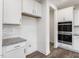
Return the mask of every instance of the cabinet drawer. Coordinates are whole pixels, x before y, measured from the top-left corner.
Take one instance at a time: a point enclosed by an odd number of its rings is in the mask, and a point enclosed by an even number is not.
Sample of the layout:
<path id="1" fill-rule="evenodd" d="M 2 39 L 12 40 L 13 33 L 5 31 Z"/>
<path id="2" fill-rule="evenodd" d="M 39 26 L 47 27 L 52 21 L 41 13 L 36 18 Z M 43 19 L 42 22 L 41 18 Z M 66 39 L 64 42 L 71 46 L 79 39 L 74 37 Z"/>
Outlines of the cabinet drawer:
<path id="1" fill-rule="evenodd" d="M 21 42 L 23 43 L 20 43 L 12 45 L 5 47 L 5 51 L 6 50 L 5 52 L 8 52 L 14 50 L 22 47 L 25 46 L 25 42 Z"/>
<path id="2" fill-rule="evenodd" d="M 7 53 L 7 51 L 3 56 L 3 58 L 25 58 L 24 51 L 24 47 L 17 49 L 11 51 Z"/>

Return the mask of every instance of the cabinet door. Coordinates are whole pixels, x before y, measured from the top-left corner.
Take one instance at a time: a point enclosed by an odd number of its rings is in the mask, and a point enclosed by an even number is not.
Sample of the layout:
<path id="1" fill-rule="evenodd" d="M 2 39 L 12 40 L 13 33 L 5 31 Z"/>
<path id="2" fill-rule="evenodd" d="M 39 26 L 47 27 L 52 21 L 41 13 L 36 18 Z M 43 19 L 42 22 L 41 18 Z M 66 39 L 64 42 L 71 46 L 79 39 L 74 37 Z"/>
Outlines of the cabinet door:
<path id="1" fill-rule="evenodd" d="M 21 9 L 22 11 L 21 5 L 22 1 L 20 0 L 4 0 L 4 22 L 3 20 L 4 24 L 19 24 L 21 19 Z"/>
<path id="2" fill-rule="evenodd" d="M 79 26 L 79 7 L 78 7 L 74 9 L 74 24 L 75 26 Z"/>
<path id="3" fill-rule="evenodd" d="M 4 56 L 2 57 L 7 58 L 25 58 L 24 52 L 24 48 L 18 48 L 20 49 L 13 50 L 9 52 L 6 52 Z"/>
<path id="4" fill-rule="evenodd" d="M 58 22 L 62 22 L 63 20 L 63 14 L 62 10 L 58 10 L 57 15 Z"/>
<path id="5" fill-rule="evenodd" d="M 23 12 L 25 13 L 32 14 L 33 10 L 33 0 L 23 0 Z"/>
<path id="6" fill-rule="evenodd" d="M 41 17 L 42 9 L 41 11 L 42 7 L 41 4 L 39 2 L 35 1 L 34 4 L 34 12 L 35 10 L 34 14 Z"/>
<path id="7" fill-rule="evenodd" d="M 2 13 L 3 4 L 3 0 L 0 0 L 0 57 L 2 54 L 2 15 L 3 11 Z"/>
<path id="8" fill-rule="evenodd" d="M 37 2 L 37 15 L 41 17 L 42 9 L 42 8 L 41 4 Z"/>
<path id="9" fill-rule="evenodd" d="M 2 20 L 2 12 L 3 4 L 2 6 L 3 2 L 2 1 L 4 0 L 0 0 L 0 20 Z"/>
<path id="10" fill-rule="evenodd" d="M 2 56 L 2 41 L 0 41 L 0 56 Z M 1 36 L 0 39 L 2 39 Z"/>
<path id="11" fill-rule="evenodd" d="M 58 21 L 72 21 L 73 19 L 73 7 L 67 7 L 69 8 L 60 9 L 58 12 Z"/>
<path id="12" fill-rule="evenodd" d="M 74 36 L 73 39 L 73 49 L 78 50 L 79 52 L 79 36 Z"/>
<path id="13" fill-rule="evenodd" d="M 63 15 L 62 13 L 63 17 L 63 21 L 72 21 L 73 19 L 73 7 L 67 7 L 69 8 L 64 8 L 62 11 Z"/>

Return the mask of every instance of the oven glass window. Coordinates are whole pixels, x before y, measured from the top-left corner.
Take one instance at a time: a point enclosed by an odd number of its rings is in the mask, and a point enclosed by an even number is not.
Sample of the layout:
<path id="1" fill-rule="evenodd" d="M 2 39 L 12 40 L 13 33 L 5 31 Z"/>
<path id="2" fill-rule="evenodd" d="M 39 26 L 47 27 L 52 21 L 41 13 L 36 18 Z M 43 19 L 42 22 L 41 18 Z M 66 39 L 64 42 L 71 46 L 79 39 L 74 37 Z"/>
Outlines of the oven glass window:
<path id="1" fill-rule="evenodd" d="M 72 43 L 72 35 L 63 35 L 63 41 Z"/>
<path id="2" fill-rule="evenodd" d="M 62 25 L 58 25 L 58 31 L 63 31 L 63 26 Z"/>
<path id="3" fill-rule="evenodd" d="M 58 34 L 58 42 L 62 42 L 63 40 L 63 35 L 62 34 Z"/>
<path id="4" fill-rule="evenodd" d="M 59 22 L 58 25 L 58 31 L 63 31 L 72 32 L 72 22 Z"/>
<path id="5" fill-rule="evenodd" d="M 72 25 L 63 25 L 63 31 L 72 32 Z"/>

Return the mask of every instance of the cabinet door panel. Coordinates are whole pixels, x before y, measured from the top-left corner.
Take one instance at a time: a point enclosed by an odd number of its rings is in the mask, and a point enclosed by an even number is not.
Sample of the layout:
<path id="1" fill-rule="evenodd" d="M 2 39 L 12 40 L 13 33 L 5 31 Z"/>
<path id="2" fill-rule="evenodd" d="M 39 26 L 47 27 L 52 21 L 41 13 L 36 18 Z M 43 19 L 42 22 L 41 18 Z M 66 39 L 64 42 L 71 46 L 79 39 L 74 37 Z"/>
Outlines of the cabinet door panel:
<path id="1" fill-rule="evenodd" d="M 2 8 L 3 0 L 0 0 L 0 20 L 2 20 L 2 10 L 3 6 Z"/>
<path id="2" fill-rule="evenodd" d="M 69 7 L 64 9 L 63 10 L 63 20 L 68 21 L 72 21 L 73 19 L 73 7 Z"/>
<path id="3" fill-rule="evenodd" d="M 79 7 L 77 8 L 75 8 L 74 13 L 74 25 L 77 26 L 78 25 L 79 27 Z"/>
<path id="4" fill-rule="evenodd" d="M 69 8 L 60 9 L 58 12 L 58 20 L 59 22 L 64 21 L 73 21 L 73 7 L 67 7 Z"/>
<path id="5" fill-rule="evenodd" d="M 14 24 L 20 23 L 21 17 L 21 9 L 22 11 L 21 4 L 21 0 L 4 0 L 4 23 L 16 23 Z"/>
<path id="6" fill-rule="evenodd" d="M 23 12 L 32 14 L 33 6 L 33 0 L 23 0 Z"/>
<path id="7" fill-rule="evenodd" d="M 59 10 L 57 14 L 57 16 L 58 22 L 62 22 L 63 20 L 63 15 L 62 10 Z"/>
<path id="8" fill-rule="evenodd" d="M 3 6 L 3 0 L 0 0 L 0 57 L 2 54 L 2 16 L 3 10 L 2 12 Z"/>
<path id="9" fill-rule="evenodd" d="M 2 41 L 0 41 L 0 56 L 2 56 Z M 2 39 L 1 37 L 0 39 Z"/>
<path id="10" fill-rule="evenodd" d="M 23 47 L 9 52 L 8 53 L 4 53 L 6 54 L 2 57 L 7 58 L 25 58 L 24 52 L 24 48 Z"/>
<path id="11" fill-rule="evenodd" d="M 78 50 L 79 52 L 79 36 L 74 36 L 73 39 L 73 49 Z"/>
<path id="12" fill-rule="evenodd" d="M 41 4 L 37 2 L 37 15 L 40 16 L 41 16 Z"/>
<path id="13" fill-rule="evenodd" d="M 29 14 L 32 15 L 37 16 L 41 16 L 41 4 L 35 0 L 23 0 L 23 13 L 25 13 L 29 15 Z"/>
<path id="14" fill-rule="evenodd" d="M 42 10 L 41 12 L 42 7 L 40 3 L 36 1 L 34 1 L 34 9 L 33 7 L 34 11 L 34 15 L 41 16 L 41 14 Z"/>

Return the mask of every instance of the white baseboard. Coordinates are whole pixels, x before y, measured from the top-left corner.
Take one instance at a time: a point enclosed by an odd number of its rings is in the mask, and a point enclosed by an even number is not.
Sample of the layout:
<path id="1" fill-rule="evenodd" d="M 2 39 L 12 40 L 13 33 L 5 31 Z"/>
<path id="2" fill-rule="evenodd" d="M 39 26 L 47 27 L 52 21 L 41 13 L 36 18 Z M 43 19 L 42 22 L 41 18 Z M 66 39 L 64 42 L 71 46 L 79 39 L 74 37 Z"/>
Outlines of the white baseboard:
<path id="1" fill-rule="evenodd" d="M 68 50 L 79 53 L 79 50 L 74 49 L 72 46 L 64 44 L 59 43 L 58 46 L 58 47 Z"/>

